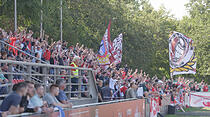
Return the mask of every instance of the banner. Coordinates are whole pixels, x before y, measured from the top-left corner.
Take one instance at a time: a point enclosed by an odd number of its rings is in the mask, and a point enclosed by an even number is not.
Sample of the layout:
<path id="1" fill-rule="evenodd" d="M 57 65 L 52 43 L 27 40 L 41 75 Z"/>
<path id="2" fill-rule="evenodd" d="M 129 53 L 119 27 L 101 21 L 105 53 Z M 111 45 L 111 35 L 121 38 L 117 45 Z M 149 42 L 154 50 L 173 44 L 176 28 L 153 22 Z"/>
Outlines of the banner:
<path id="1" fill-rule="evenodd" d="M 210 92 L 198 92 L 194 93 L 191 93 L 189 99 L 190 97 L 190 106 L 195 107 L 210 107 Z"/>
<path id="2" fill-rule="evenodd" d="M 160 109 L 159 102 L 159 100 L 155 98 L 151 98 L 150 101 L 150 117 L 157 117 L 157 115 Z"/>
<path id="3" fill-rule="evenodd" d="M 103 103 L 96 105 L 92 104 L 92 105 L 76 108 L 65 110 L 64 109 L 65 115 L 67 117 L 145 117 L 145 99 L 138 99 L 136 100 L 131 100 L 114 103 L 111 102 Z M 47 114 L 43 115 L 37 114 L 32 115 L 29 117 L 37 117 L 44 116 L 53 117 L 57 117 L 59 116 L 59 112 L 55 112 Z"/>
<path id="4" fill-rule="evenodd" d="M 106 28 L 106 31 L 100 44 L 97 56 L 97 59 L 99 63 L 99 65 L 106 65 L 110 64 L 110 62 L 109 58 L 111 55 L 109 50 L 110 46 L 109 44 L 110 36 L 110 27 L 111 23 L 110 22 L 107 30 Z"/>
<path id="5" fill-rule="evenodd" d="M 193 40 L 178 32 L 175 32 L 175 30 L 171 36 L 170 35 L 169 42 L 169 53 L 170 71 L 171 75 L 186 74 L 195 74 L 196 72 L 196 58 L 194 53 Z"/>
<path id="6" fill-rule="evenodd" d="M 112 53 L 114 57 L 114 61 L 116 64 L 121 63 L 122 57 L 122 41 L 123 37 L 122 32 L 118 37 L 114 39 L 113 44 L 113 49 Z"/>

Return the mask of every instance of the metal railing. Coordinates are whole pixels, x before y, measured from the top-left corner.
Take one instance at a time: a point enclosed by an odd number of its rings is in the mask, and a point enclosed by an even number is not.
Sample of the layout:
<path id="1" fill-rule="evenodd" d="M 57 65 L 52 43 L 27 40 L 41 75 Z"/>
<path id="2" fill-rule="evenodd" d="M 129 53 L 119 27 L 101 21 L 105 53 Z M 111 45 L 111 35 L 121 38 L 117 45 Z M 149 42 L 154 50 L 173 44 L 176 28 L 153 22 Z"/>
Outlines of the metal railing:
<path id="1" fill-rule="evenodd" d="M 8 69 L 5 71 L 0 71 L 0 74 L 2 74 L 7 78 L 9 82 L 0 86 L 0 88 L 4 87 L 8 89 L 8 93 L 0 93 L 0 97 L 5 97 L 12 90 L 13 82 L 11 82 L 15 79 L 22 79 L 34 82 L 34 83 L 38 83 L 43 85 L 46 90 L 47 92 L 49 87 L 49 86 L 56 83 L 56 80 L 61 79 L 65 79 L 66 83 L 66 87 L 65 92 L 67 96 L 70 100 L 76 100 L 81 99 L 85 100 L 88 99 L 92 99 L 92 102 L 97 102 L 97 91 L 94 77 L 93 72 L 93 70 L 89 68 L 78 68 L 67 66 L 52 65 L 48 64 L 34 63 L 25 62 L 8 60 L 0 60 L 0 64 L 8 66 Z M 78 79 L 78 83 L 76 82 L 72 83 L 72 78 L 76 76 L 72 75 L 71 71 L 76 69 L 79 71 L 79 75 L 76 78 Z M 84 102 L 82 103 L 86 103 L 88 102 Z M 19 70 L 14 70 L 17 69 Z"/>

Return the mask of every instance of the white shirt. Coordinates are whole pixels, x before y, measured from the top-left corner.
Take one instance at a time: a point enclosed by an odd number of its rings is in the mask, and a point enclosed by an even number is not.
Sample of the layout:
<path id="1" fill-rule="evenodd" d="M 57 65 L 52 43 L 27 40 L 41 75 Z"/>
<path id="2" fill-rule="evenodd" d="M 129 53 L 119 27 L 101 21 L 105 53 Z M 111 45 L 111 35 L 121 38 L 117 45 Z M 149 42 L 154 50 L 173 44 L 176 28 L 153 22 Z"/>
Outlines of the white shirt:
<path id="1" fill-rule="evenodd" d="M 138 87 L 137 92 L 137 97 L 139 97 L 143 96 L 143 87 Z"/>
<path id="2" fill-rule="evenodd" d="M 112 89 L 114 89 L 114 86 L 117 80 L 112 78 L 110 78 L 109 83 L 109 87 Z"/>

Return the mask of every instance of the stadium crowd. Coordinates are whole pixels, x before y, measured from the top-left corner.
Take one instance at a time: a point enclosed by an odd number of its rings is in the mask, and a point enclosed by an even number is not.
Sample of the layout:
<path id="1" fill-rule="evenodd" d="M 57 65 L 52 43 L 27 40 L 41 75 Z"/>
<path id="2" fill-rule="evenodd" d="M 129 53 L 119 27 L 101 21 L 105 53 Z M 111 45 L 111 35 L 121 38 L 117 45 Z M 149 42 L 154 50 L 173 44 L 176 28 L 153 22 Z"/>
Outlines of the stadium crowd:
<path id="1" fill-rule="evenodd" d="M 177 96 L 182 95 L 188 92 L 199 91 L 208 92 L 208 84 L 203 81 L 199 83 L 195 81 L 181 77 L 174 79 L 173 78 L 167 79 L 166 77 L 160 78 L 156 76 L 151 77 L 142 70 L 135 70 L 129 69 L 127 65 L 123 66 L 122 65 L 113 63 L 108 66 L 107 69 L 102 69 L 98 63 L 96 54 L 93 50 L 78 44 L 68 47 L 68 42 L 64 41 L 54 41 L 53 39 L 49 39 L 49 35 L 45 35 L 43 38 L 37 37 L 33 38 L 33 32 L 29 30 L 28 33 L 26 30 L 20 31 L 13 33 L 11 31 L 8 33 L 0 28 L 0 40 L 5 42 L 18 49 L 10 48 L 5 45 L 1 43 L 0 48 L 0 59 L 7 60 L 23 61 L 25 62 L 40 63 L 43 61 L 50 64 L 77 67 L 92 68 L 95 72 L 95 79 L 97 83 L 98 91 L 98 96 L 99 102 L 104 102 L 112 100 L 130 98 L 139 98 L 157 96 L 161 98 L 161 96 L 169 94 L 173 97 Z M 39 84 L 34 84 L 33 82 L 25 81 L 20 83 L 14 84 L 13 88 L 13 92 L 8 95 L 3 101 L 0 107 L 0 111 L 2 112 L 2 115 L 15 114 L 26 112 L 49 113 L 55 110 L 56 107 L 69 108 L 73 107 L 71 103 L 69 103 L 68 99 L 64 91 L 66 87 L 65 82 L 66 79 L 60 79 L 56 81 L 56 84 L 51 85 L 47 94 L 44 90 L 43 86 Z M 0 73 L 0 85 L 8 83 L 8 76 Z M 74 83 L 78 83 L 78 70 L 72 70 L 73 76 L 71 82 Z M 9 70 L 7 64 L 1 64 L 1 71 L 6 72 Z M 6 87 L 0 87 L 0 93 L 4 94 L 8 93 Z M 16 79 L 21 79 L 21 77 L 17 75 L 13 77 Z M 72 91 L 76 91 L 78 87 L 72 87 Z M 27 53 L 35 57 L 25 56 L 26 52 Z M 62 70 L 60 74 L 65 74 L 66 70 Z M 82 82 L 88 82 L 88 80 L 84 78 Z M 172 101 L 176 100 L 179 101 L 179 99 L 171 98 Z M 25 53 L 21 52 L 17 49 L 24 51 Z"/>

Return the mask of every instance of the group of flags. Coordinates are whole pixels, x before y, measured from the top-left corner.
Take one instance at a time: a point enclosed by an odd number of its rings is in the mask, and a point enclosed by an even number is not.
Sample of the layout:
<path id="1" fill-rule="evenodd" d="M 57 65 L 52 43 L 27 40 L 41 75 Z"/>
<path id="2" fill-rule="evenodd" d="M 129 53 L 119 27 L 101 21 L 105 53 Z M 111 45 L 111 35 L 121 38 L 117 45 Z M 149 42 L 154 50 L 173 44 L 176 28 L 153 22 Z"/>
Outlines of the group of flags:
<path id="1" fill-rule="evenodd" d="M 193 45 L 193 40 L 190 38 L 178 32 L 173 31 L 169 39 L 169 61 L 171 78 L 173 75 L 184 74 L 195 74 L 196 72 L 196 59 L 195 54 L 194 52 L 195 48 Z M 116 64 L 121 63 L 122 57 L 122 43 L 123 35 L 121 34 L 112 41 L 114 42 L 111 42 L 110 36 L 110 32 L 111 22 L 109 22 L 108 28 L 107 28 L 100 44 L 97 56 L 97 59 L 100 65 L 103 67 L 111 64 L 114 63 Z"/>
<path id="2" fill-rule="evenodd" d="M 110 32 L 111 22 L 110 22 L 107 29 L 106 30 L 102 40 L 100 44 L 97 56 L 97 59 L 99 63 L 99 65 L 104 66 L 108 65 L 112 63 L 119 64 L 117 63 L 121 63 L 122 57 L 122 43 L 123 35 L 121 34 L 112 41 L 114 42 L 111 42 L 110 36 Z"/>

